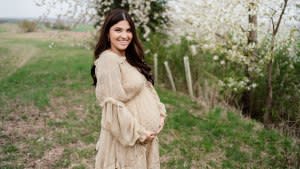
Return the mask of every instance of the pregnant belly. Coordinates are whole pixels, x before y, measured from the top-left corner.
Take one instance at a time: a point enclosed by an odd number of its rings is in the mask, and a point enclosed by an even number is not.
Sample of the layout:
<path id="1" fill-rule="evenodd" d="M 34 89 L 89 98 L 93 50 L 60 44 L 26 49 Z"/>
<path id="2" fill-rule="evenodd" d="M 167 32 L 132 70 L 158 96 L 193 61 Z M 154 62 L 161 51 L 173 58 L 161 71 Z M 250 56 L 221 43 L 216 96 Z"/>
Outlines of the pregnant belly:
<path id="1" fill-rule="evenodd" d="M 154 131 L 154 132 L 158 130 L 160 121 L 160 114 L 158 104 L 150 91 L 147 91 L 146 87 L 144 90 L 140 92 L 140 94 L 133 99 L 129 105 L 131 106 L 129 107 L 135 107 L 137 118 L 142 126 L 146 127 L 144 128 L 150 131 Z"/>

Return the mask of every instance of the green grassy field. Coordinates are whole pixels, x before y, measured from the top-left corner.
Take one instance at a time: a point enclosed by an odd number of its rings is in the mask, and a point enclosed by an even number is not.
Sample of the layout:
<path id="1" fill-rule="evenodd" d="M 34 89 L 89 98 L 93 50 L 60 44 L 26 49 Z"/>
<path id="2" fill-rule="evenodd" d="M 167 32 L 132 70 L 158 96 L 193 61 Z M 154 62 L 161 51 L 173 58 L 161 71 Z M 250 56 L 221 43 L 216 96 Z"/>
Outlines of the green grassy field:
<path id="1" fill-rule="evenodd" d="M 95 29 L 93 25 L 80 24 L 78 25 L 74 28 L 73 27 L 72 31 L 79 32 L 84 32 L 93 31 Z"/>
<path id="2" fill-rule="evenodd" d="M 100 109 L 95 100 L 94 89 L 91 85 L 90 70 L 92 52 L 85 49 L 74 47 L 67 42 L 57 41 L 53 47 L 48 45 L 54 42 L 39 36 L 26 36 L 20 33 L 11 33 L 0 26 L 0 115 L 1 119 L 0 142 L 0 169 L 43 168 L 59 169 L 63 168 L 82 169 L 92 169 L 94 164 L 95 146 L 100 130 Z M 158 88 L 158 92 L 168 111 L 168 116 L 164 130 L 160 135 L 161 169 L 180 169 L 225 168 L 229 169 L 242 168 L 246 169 L 293 168 L 299 167 L 300 149 L 295 139 L 283 136 L 276 131 L 264 129 L 260 123 L 244 118 L 235 112 L 229 112 L 217 107 L 206 112 L 195 102 L 183 95 L 174 93 L 166 89 Z"/>

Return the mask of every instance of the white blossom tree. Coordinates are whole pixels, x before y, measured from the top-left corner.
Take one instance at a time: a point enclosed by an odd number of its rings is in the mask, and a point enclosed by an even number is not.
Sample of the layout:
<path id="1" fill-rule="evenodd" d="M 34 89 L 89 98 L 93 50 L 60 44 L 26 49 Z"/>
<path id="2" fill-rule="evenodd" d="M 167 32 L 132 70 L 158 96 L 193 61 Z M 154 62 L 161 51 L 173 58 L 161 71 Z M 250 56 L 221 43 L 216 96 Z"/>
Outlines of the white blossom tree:
<path id="1" fill-rule="evenodd" d="M 261 77 L 265 78 L 268 84 L 268 94 L 265 105 L 266 109 L 265 116 L 265 122 L 269 121 L 269 117 L 272 106 L 272 64 L 274 60 L 274 52 L 283 48 L 289 44 L 289 53 L 286 59 L 291 64 L 300 60 L 294 53 L 296 46 L 294 42 L 299 30 L 299 19 L 297 15 L 297 9 L 296 5 L 300 3 L 295 0 L 271 0 L 267 1 L 257 0 L 235 0 L 229 1 L 221 0 L 204 0 L 200 1 L 184 0 L 171 0 L 169 3 L 170 8 L 169 15 L 171 26 L 168 31 L 173 44 L 179 42 L 181 37 L 185 37 L 195 43 L 191 48 L 194 52 L 206 50 L 216 54 L 212 59 L 219 63 L 221 67 L 228 64 L 234 64 L 237 69 L 244 70 L 242 75 L 236 76 L 228 76 L 220 79 L 220 83 L 224 88 L 228 88 L 234 91 L 246 92 L 252 90 L 257 87 L 256 78 Z M 265 69 L 269 73 L 264 73 Z"/>

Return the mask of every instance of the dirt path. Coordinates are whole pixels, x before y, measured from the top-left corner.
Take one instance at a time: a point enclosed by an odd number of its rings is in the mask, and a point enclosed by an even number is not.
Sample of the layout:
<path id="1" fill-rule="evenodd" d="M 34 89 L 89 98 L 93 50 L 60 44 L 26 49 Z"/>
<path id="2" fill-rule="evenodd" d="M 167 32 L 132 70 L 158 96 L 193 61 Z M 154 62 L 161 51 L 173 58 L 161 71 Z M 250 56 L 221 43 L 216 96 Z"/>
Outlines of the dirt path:
<path id="1" fill-rule="evenodd" d="M 34 46 L 26 44 L 5 45 L 4 45 L 0 44 L 1 48 L 5 48 L 9 51 L 8 52 L 7 54 L 0 54 L 0 68 L 1 66 L 0 75 L 0 80 L 3 78 L 8 76 L 12 74 L 22 67 L 29 61 L 34 57 L 38 56 L 39 52 L 40 54 L 40 49 Z"/>

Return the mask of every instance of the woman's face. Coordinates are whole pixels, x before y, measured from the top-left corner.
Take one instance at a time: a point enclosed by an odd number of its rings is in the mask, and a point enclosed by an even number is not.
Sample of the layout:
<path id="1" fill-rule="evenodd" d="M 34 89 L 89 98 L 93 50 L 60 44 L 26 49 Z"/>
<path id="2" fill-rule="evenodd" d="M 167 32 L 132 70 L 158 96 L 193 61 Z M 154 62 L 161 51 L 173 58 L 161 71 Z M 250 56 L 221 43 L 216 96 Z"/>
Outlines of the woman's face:
<path id="1" fill-rule="evenodd" d="M 111 27 L 109 31 L 109 38 L 111 46 L 111 50 L 118 53 L 122 55 L 125 55 L 125 51 L 129 44 L 131 43 L 133 35 L 132 36 L 131 28 L 128 22 L 129 21 L 123 20 L 121 21 L 120 21 Z"/>

